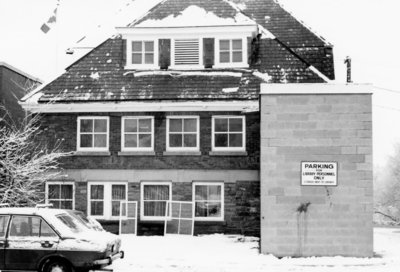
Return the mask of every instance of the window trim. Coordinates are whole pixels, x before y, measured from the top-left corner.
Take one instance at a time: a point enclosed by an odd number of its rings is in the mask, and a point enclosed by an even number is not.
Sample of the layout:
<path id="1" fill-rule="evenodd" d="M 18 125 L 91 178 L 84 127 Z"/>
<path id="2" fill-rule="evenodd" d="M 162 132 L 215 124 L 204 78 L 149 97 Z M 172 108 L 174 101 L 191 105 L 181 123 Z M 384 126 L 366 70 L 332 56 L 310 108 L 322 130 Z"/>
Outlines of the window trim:
<path id="1" fill-rule="evenodd" d="M 129 200 L 128 199 L 128 182 L 122 182 L 124 181 L 116 182 L 105 181 L 101 182 L 88 182 L 87 185 L 88 186 L 87 191 L 87 212 L 88 216 L 90 216 L 96 219 L 112 220 L 116 220 L 119 219 L 119 215 L 117 216 L 112 216 L 112 185 L 125 185 L 126 190 L 125 191 L 125 201 Z M 91 215 L 91 197 L 90 199 L 91 191 L 91 185 L 103 185 L 104 190 L 103 207 L 103 214 L 102 216 L 96 215 Z"/>
<path id="2" fill-rule="evenodd" d="M 169 115 L 171 116 L 167 116 L 166 121 L 166 151 L 172 151 L 170 152 L 178 151 L 178 152 L 182 151 L 186 151 L 191 152 L 191 151 L 196 152 L 200 151 L 200 117 L 197 115 Z M 169 144 L 169 136 L 170 120 L 173 119 L 196 119 L 197 130 L 196 133 L 196 147 L 170 147 Z M 182 132 L 183 135 L 186 132 Z M 189 133 L 192 134 L 194 133 Z"/>
<path id="3" fill-rule="evenodd" d="M 144 186 L 149 185 L 164 185 L 169 186 L 169 199 L 170 200 L 166 201 L 168 206 L 168 202 L 172 201 L 172 182 L 170 181 L 141 181 L 140 184 L 140 221 L 165 221 L 168 216 L 145 216 L 144 213 Z M 169 209 L 172 209 L 170 204 Z M 169 212 L 169 214 L 171 214 L 171 210 Z"/>
<path id="4" fill-rule="evenodd" d="M 223 37 L 217 38 L 215 40 L 215 63 L 214 67 L 218 68 L 233 67 L 249 67 L 249 65 L 247 59 L 248 58 L 247 53 L 248 49 L 247 42 L 247 37 L 243 36 L 225 36 L 227 37 Z M 227 63 L 221 63 L 220 60 L 220 41 L 223 40 L 229 40 L 230 42 L 230 57 L 231 61 Z M 243 40 L 242 41 L 242 62 L 232 62 L 232 40 L 237 40 L 239 39 Z"/>
<path id="5" fill-rule="evenodd" d="M 212 124 L 211 141 L 212 151 L 246 151 L 246 120 L 245 116 L 239 115 L 214 115 L 216 116 L 212 116 Z M 242 147 L 215 147 L 215 119 L 219 119 L 220 118 L 229 119 L 231 118 L 242 119 L 242 136 L 243 134 L 242 141 Z M 226 133 L 229 134 L 229 132 Z"/>
<path id="6" fill-rule="evenodd" d="M 186 39 L 183 35 L 182 37 L 177 37 L 171 38 L 171 55 L 170 68 L 173 69 L 182 69 L 186 70 L 195 69 L 204 69 L 203 56 L 203 37 L 201 36 L 192 36 L 186 37 Z M 194 64 L 188 65 L 176 65 L 175 62 L 175 40 L 183 40 L 181 39 L 188 40 L 193 39 L 198 39 L 199 41 L 199 64 L 195 65 Z"/>
<path id="7" fill-rule="evenodd" d="M 45 187 L 45 203 L 48 204 L 49 204 L 49 200 L 48 196 L 49 192 L 49 185 L 72 185 L 72 208 L 74 211 L 75 207 L 75 183 L 71 181 L 47 181 Z"/>
<path id="8" fill-rule="evenodd" d="M 121 119 L 121 151 L 126 152 L 132 152 L 139 151 L 137 152 L 148 151 L 154 151 L 154 116 L 123 116 Z M 143 119 L 150 119 L 151 121 L 151 147 L 147 148 L 135 147 L 137 148 L 131 147 L 125 147 L 125 120 L 127 120 L 128 119 L 138 119 L 136 120 Z M 140 134 L 139 131 L 138 134 Z"/>
<path id="9" fill-rule="evenodd" d="M 193 212 L 194 220 L 197 221 L 224 221 L 224 215 L 225 215 L 224 211 L 225 195 L 224 186 L 224 182 L 222 181 L 193 181 L 192 186 L 192 198 L 194 213 Z M 208 186 L 213 185 L 217 185 L 221 186 L 221 216 L 219 217 L 196 217 L 195 211 L 196 207 L 195 190 L 196 185 L 204 186 L 204 185 Z"/>
<path id="10" fill-rule="evenodd" d="M 110 120 L 109 116 L 79 116 L 77 119 L 77 151 L 109 151 L 109 146 L 110 128 Z M 106 120 L 107 122 L 107 128 L 106 147 L 80 147 L 81 142 L 80 137 L 81 133 L 81 129 L 80 124 L 81 120 L 86 120 L 84 119 L 99 120 Z"/>
<path id="11" fill-rule="evenodd" d="M 158 39 L 149 37 L 136 37 L 138 38 L 134 38 L 126 39 L 126 58 L 125 69 L 153 69 L 157 67 L 158 67 L 159 58 Z M 143 43 L 144 42 L 150 42 L 150 41 L 154 43 L 154 63 L 152 64 L 133 64 L 132 61 L 132 42 L 137 42 L 139 41 Z M 143 55 L 142 58 L 143 60 Z"/>

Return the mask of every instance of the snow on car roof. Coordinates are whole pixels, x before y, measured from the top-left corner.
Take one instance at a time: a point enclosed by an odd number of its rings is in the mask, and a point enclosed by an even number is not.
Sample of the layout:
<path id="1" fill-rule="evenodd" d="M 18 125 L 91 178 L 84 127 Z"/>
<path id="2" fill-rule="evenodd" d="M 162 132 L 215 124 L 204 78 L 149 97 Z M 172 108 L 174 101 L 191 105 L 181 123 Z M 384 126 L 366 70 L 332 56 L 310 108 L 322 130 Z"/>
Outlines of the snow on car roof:
<path id="1" fill-rule="evenodd" d="M 22 207 L 8 207 L 6 208 L 0 208 L 0 214 L 5 214 L 34 215 L 38 215 L 45 216 L 49 215 L 54 216 L 59 214 L 66 213 L 66 211 L 61 209 L 38 208 Z"/>

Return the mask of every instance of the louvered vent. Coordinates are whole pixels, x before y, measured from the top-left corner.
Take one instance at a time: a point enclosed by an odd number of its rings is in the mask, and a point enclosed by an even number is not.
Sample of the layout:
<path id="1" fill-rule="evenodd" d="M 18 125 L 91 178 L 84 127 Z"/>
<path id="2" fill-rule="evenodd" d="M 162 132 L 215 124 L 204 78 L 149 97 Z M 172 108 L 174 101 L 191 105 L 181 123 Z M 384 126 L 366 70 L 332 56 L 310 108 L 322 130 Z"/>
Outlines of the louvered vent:
<path id="1" fill-rule="evenodd" d="M 175 49 L 175 65 L 199 65 L 199 39 L 176 39 L 175 42 L 174 51 Z"/>

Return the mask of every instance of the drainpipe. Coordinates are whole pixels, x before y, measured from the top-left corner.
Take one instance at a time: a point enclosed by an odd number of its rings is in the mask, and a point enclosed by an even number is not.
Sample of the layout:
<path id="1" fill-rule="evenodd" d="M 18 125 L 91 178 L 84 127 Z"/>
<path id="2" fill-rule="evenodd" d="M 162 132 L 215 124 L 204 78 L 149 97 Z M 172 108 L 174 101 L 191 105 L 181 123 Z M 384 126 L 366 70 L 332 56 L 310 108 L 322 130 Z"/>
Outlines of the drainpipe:
<path id="1" fill-rule="evenodd" d="M 351 76 L 351 59 L 348 55 L 345 60 L 344 61 L 344 62 L 347 66 L 347 83 L 352 83 Z"/>

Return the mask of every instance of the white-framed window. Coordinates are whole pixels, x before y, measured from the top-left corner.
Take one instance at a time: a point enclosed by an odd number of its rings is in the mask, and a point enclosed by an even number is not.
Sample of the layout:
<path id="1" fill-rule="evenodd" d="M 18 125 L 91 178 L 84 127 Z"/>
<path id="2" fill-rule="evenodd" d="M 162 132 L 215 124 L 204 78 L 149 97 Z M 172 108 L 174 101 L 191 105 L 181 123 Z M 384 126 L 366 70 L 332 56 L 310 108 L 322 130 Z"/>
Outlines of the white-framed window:
<path id="1" fill-rule="evenodd" d="M 121 136 L 122 137 L 121 141 L 122 145 L 121 150 L 124 151 L 152 151 L 154 148 L 154 117 L 150 116 L 136 116 L 134 117 L 122 117 L 122 121 Z"/>
<path id="2" fill-rule="evenodd" d="M 224 220 L 224 182 L 193 182 L 193 201 L 195 205 L 195 213 L 194 213 L 196 221 L 220 221 Z"/>
<path id="3" fill-rule="evenodd" d="M 125 201 L 128 199 L 127 184 L 126 182 L 88 182 L 88 215 L 95 218 L 104 219 L 115 219 L 119 218 L 120 214 L 120 205 L 121 201 Z"/>
<path id="4" fill-rule="evenodd" d="M 46 182 L 45 196 L 46 204 L 53 204 L 53 208 L 68 209 L 75 209 L 75 196 L 74 198 L 75 193 L 74 182 Z"/>
<path id="5" fill-rule="evenodd" d="M 167 151 L 199 151 L 199 125 L 200 121 L 199 116 L 167 116 L 167 120 L 166 147 Z"/>
<path id="6" fill-rule="evenodd" d="M 92 116 L 82 117 L 78 117 L 77 132 L 77 151 L 108 151 L 109 133 L 109 117 Z"/>
<path id="7" fill-rule="evenodd" d="M 244 116 L 212 116 L 212 150 L 217 151 L 245 151 L 246 147 L 246 124 Z"/>
<path id="8" fill-rule="evenodd" d="M 176 39 L 172 39 L 172 48 L 171 66 L 175 68 L 191 68 L 193 69 L 201 67 L 203 62 L 202 57 L 203 53 L 202 46 L 202 38 L 191 38 L 181 39 L 183 38 Z"/>
<path id="9" fill-rule="evenodd" d="M 140 188 L 141 192 L 140 211 L 141 220 L 151 220 L 160 221 L 165 220 L 167 206 L 167 202 L 172 200 L 171 182 L 161 181 L 155 182 L 147 181 L 143 181 Z"/>
<path id="10" fill-rule="evenodd" d="M 155 68 L 158 64 L 158 40 L 154 39 L 144 39 L 142 40 L 127 40 L 127 59 L 126 68 Z"/>
<path id="11" fill-rule="evenodd" d="M 241 66 L 248 67 L 247 60 L 247 43 L 245 38 L 226 38 L 216 40 L 216 66 L 223 67 L 243 67 Z"/>

